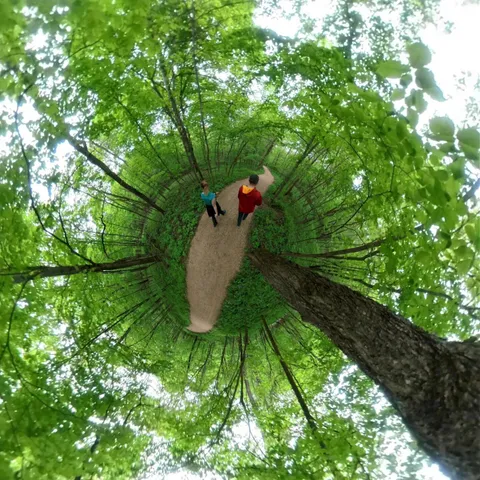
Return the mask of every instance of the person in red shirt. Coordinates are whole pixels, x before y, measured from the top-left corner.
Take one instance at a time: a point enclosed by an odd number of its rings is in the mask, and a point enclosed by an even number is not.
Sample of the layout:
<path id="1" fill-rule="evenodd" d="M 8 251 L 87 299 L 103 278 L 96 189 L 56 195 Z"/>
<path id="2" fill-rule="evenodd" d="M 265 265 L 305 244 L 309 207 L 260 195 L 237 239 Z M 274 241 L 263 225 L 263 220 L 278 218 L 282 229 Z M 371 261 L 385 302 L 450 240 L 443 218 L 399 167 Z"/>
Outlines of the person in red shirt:
<path id="1" fill-rule="evenodd" d="M 238 215 L 237 226 L 240 227 L 243 220 L 245 220 L 249 214 L 253 212 L 256 206 L 260 206 L 262 203 L 262 194 L 255 188 L 259 181 L 259 176 L 255 174 L 251 174 L 249 178 L 249 185 L 242 185 L 239 190 L 238 194 L 239 204 L 239 211 Z"/>

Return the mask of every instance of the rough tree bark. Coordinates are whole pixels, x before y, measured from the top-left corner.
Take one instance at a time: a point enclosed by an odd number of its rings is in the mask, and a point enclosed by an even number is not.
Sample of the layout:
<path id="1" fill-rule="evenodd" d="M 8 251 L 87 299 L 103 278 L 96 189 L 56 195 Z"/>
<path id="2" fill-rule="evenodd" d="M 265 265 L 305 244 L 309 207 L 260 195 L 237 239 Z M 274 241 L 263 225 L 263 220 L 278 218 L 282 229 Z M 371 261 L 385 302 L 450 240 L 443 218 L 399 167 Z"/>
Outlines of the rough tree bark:
<path id="1" fill-rule="evenodd" d="M 385 307 L 343 285 L 338 284 L 305 268 L 265 251 L 257 250 L 249 254 L 253 263 L 265 277 L 302 316 L 303 320 L 320 329 L 382 389 L 422 448 L 454 479 L 480 479 L 480 344 L 475 342 L 449 342 L 429 333 L 390 311 Z"/>

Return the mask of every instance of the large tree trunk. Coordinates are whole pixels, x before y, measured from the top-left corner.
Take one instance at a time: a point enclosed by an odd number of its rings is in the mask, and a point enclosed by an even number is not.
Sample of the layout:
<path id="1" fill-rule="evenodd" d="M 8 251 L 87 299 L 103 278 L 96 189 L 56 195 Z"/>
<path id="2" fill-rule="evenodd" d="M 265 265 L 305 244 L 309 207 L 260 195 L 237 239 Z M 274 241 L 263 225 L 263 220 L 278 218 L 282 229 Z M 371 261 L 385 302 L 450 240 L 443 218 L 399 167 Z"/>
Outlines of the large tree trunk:
<path id="1" fill-rule="evenodd" d="M 136 256 L 123 258 L 112 262 L 80 265 L 68 266 L 38 266 L 28 267 L 19 272 L 12 272 L 15 283 L 22 283 L 36 278 L 40 278 L 62 276 L 68 276 L 83 273 L 109 273 L 120 272 L 133 267 L 151 264 L 158 261 L 157 257 L 151 255 L 149 256 Z M 5 272 L 4 275 L 9 273 Z"/>
<path id="2" fill-rule="evenodd" d="M 303 320 L 319 328 L 353 361 L 371 378 L 379 385 L 420 445 L 452 478 L 465 479 L 480 479 L 480 344 L 473 342 L 448 342 L 429 333 L 390 311 L 385 307 L 343 285 L 338 284 L 314 273 L 310 270 L 265 251 L 256 250 L 248 256 L 265 277 L 302 316 Z"/>

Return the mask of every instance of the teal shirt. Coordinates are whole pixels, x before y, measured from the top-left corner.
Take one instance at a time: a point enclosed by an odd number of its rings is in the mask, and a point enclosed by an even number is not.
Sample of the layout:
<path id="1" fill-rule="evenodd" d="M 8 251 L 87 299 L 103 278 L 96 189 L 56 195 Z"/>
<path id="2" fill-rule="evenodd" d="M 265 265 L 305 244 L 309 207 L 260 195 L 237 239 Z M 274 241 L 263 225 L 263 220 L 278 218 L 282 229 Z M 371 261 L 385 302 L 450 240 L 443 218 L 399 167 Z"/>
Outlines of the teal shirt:
<path id="1" fill-rule="evenodd" d="M 205 204 L 207 206 L 211 206 L 212 204 L 213 199 L 215 199 L 215 193 L 211 192 L 208 193 L 208 195 L 205 195 L 202 191 L 201 196 L 201 198 Z"/>

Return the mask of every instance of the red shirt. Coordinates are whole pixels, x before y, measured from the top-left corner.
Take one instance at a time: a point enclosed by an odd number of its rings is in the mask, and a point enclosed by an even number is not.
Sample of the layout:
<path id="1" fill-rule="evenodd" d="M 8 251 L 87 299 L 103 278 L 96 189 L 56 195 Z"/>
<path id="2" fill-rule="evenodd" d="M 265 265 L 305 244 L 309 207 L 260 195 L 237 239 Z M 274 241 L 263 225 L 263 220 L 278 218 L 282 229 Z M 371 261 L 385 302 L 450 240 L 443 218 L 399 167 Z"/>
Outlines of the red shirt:
<path id="1" fill-rule="evenodd" d="M 238 194 L 239 202 L 239 212 L 246 213 L 252 213 L 256 206 L 260 206 L 262 203 L 262 196 L 260 192 L 254 187 L 250 187 L 245 185 L 242 185 L 239 190 Z"/>

